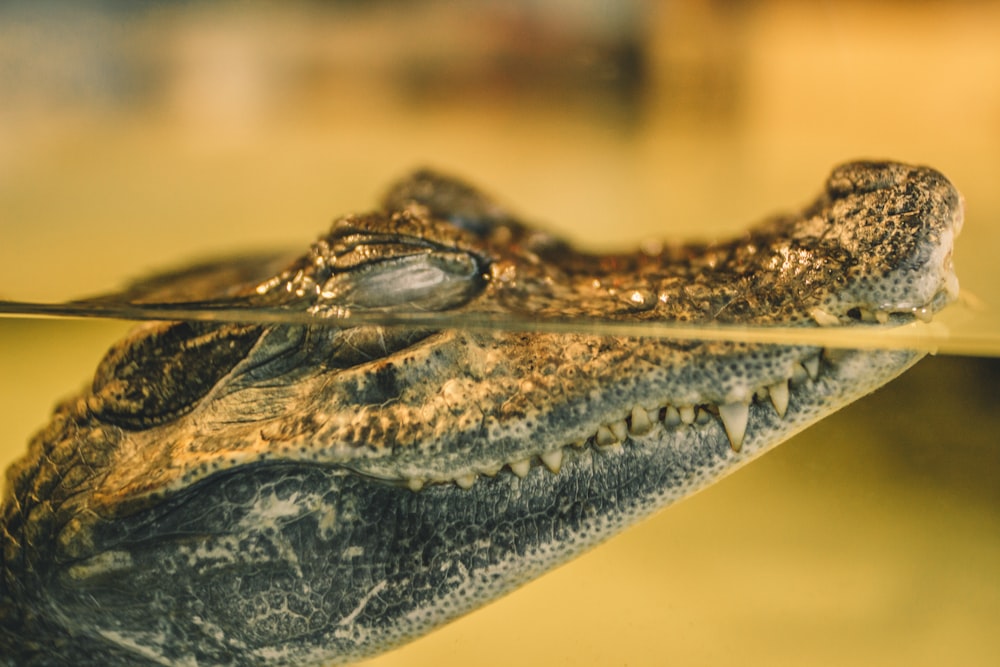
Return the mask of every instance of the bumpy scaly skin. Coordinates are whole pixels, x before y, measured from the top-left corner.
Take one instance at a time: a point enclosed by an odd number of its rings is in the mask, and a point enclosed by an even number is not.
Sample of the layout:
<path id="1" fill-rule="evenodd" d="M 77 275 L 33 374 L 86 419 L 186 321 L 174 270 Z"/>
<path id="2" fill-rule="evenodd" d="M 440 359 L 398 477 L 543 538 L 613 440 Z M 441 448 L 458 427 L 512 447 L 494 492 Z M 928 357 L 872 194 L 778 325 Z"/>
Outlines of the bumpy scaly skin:
<path id="1" fill-rule="evenodd" d="M 108 353 L 89 391 L 61 405 L 24 458 L 10 468 L 0 527 L 0 660 L 10 664 L 301 664 L 353 660 L 385 650 L 479 606 L 739 466 L 804 427 L 891 379 L 920 357 L 909 351 L 824 352 L 817 348 L 559 334 L 183 323 L 143 325 Z M 894 324 L 940 309 L 957 291 L 949 256 L 961 222 L 961 198 L 944 177 L 931 169 L 886 163 L 854 163 L 835 169 L 822 196 L 802 213 L 769 221 L 728 244 L 666 246 L 658 253 L 588 256 L 515 220 L 482 195 L 462 184 L 423 171 L 395 187 L 378 212 L 343 218 L 303 256 L 271 276 L 271 263 L 233 262 L 173 274 L 124 294 L 134 301 L 195 300 L 329 312 L 347 309 L 420 309 L 572 317 L 812 326 Z"/>

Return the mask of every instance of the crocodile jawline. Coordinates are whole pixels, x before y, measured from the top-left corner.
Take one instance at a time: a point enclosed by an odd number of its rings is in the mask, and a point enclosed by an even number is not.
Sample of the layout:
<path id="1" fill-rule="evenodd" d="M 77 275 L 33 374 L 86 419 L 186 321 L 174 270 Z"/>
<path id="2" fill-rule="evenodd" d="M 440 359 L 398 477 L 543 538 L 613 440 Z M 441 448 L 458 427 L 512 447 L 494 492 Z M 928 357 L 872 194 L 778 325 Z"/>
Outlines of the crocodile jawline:
<path id="1" fill-rule="evenodd" d="M 358 660 L 406 642 L 524 583 L 651 513 L 710 483 L 909 368 L 922 354 L 904 350 L 824 350 L 819 347 L 497 331 L 164 322 L 143 325 L 108 353 L 87 392 L 63 403 L 10 471 L 0 524 L 0 662 L 7 664 L 312 664 Z M 837 167 L 819 198 L 800 214 L 772 219 L 732 242 L 665 247 L 629 255 L 590 255 L 529 227 L 467 185 L 422 171 L 392 189 L 380 211 L 340 219 L 306 254 L 287 263 L 238 261 L 193 267 L 137 286 L 116 297 L 135 303 L 201 303 L 291 308 L 320 315 L 341 309 L 418 310 L 763 326 L 888 326 L 930 316 L 957 295 L 950 250 L 963 220 L 960 195 L 936 170 L 891 163 L 861 162 Z"/>

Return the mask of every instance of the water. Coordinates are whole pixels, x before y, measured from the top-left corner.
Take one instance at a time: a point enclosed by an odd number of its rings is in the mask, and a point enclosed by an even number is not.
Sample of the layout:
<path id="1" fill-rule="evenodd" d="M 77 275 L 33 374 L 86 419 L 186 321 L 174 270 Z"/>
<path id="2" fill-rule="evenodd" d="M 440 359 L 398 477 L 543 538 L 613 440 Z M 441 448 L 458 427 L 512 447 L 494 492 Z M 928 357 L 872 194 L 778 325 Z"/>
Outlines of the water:
<path id="1" fill-rule="evenodd" d="M 822 345 L 906 346 L 938 351 L 904 376 L 720 483 L 505 599 L 371 664 L 433 664 L 994 665 L 1000 656 L 994 621 L 1000 614 L 1000 455 L 998 274 L 1000 137 L 994 113 L 1000 104 L 999 8 L 990 4 L 788 4 L 620 3 L 636 16 L 564 9 L 554 25 L 486 3 L 457 16 L 440 5 L 414 13 L 316 10 L 315 3 L 236 11 L 224 3 L 137 10 L 122 16 L 12 3 L 0 20 L 0 99 L 0 297 L 21 303 L 54 304 L 117 289 L 128 279 L 193 259 L 263 248 L 305 247 L 337 214 L 367 209 L 387 182 L 416 165 L 428 163 L 480 183 L 520 213 L 594 249 L 631 247 L 647 239 L 726 236 L 765 214 L 807 202 L 833 163 L 869 155 L 931 164 L 946 173 L 966 195 L 968 218 L 954 258 L 967 300 L 926 324 L 863 340 L 844 331 L 699 331 L 671 325 L 642 331 L 643 335 L 752 337 L 823 336 Z M 0 466 L 18 456 L 57 400 L 85 386 L 103 352 L 132 325 L 108 318 L 149 314 L 106 311 L 101 319 L 0 318 Z M 493 322 L 486 319 L 464 326 L 579 327 L 581 322 Z M 528 25 L 539 38 L 518 41 Z"/>
<path id="2" fill-rule="evenodd" d="M 666 656 L 675 661 L 738 664 L 749 650 L 761 663 L 778 660 L 875 664 L 900 658 L 912 664 L 929 664 L 944 649 L 973 665 L 994 647 L 993 620 L 1000 603 L 997 581 L 1000 448 L 995 447 L 1000 421 L 993 392 L 1000 378 L 1000 360 L 941 355 L 929 358 L 884 389 L 837 414 L 714 487 L 674 507 L 516 593 L 372 664 L 433 664 L 452 659 L 498 665 L 528 654 L 547 664 L 559 660 L 608 665 L 624 655 L 629 664 L 657 664 Z M 131 325 L 113 320 L 13 319 L 0 321 L 0 404 L 5 405 L 0 435 L 2 465 L 21 453 L 28 435 L 45 421 L 53 402 L 82 388 L 105 348 Z M 483 645 L 493 646 L 487 659 L 481 656 Z"/>
<path id="3" fill-rule="evenodd" d="M 956 315 L 949 312 L 943 316 L 945 321 L 958 322 L 957 328 L 941 321 L 917 321 L 897 327 L 825 328 L 777 327 L 752 327 L 674 322 L 637 322 L 581 317 L 553 317 L 486 313 L 467 310 L 440 312 L 415 311 L 341 310 L 318 314 L 301 310 L 259 307 L 211 307 L 187 303 L 137 304 L 111 298 L 97 304 L 85 302 L 48 303 L 0 301 L 0 317 L 134 320 L 169 320 L 322 325 L 337 327 L 373 325 L 399 327 L 561 333 L 585 333 L 593 335 L 799 345 L 854 349 L 912 349 L 934 354 L 1000 355 L 1000 332 L 980 331 L 982 316 L 967 310 Z"/>

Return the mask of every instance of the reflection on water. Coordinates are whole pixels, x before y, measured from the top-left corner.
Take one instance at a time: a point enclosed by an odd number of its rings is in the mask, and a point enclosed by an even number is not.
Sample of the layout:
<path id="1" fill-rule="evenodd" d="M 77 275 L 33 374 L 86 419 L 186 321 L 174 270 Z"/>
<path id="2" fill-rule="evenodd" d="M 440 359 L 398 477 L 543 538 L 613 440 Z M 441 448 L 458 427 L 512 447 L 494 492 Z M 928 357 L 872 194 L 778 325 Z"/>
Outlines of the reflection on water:
<path id="1" fill-rule="evenodd" d="M 765 213 L 809 200 L 832 164 L 857 156 L 884 156 L 938 166 L 966 194 L 968 217 L 955 257 L 962 284 L 983 301 L 983 309 L 955 308 L 941 317 L 952 333 L 993 341 L 1000 330 L 994 248 L 1000 244 L 1000 195 L 994 185 L 1000 169 L 1000 49 L 994 35 L 1000 7 L 989 3 L 662 3 L 581 3 L 474 3 L 453 12 L 449 4 L 285 3 L 284 8 L 197 2 L 179 5 L 103 3 L 99 10 L 9 2 L 0 13 L 0 297 L 49 302 L 115 290 L 129 278 L 195 258 L 262 247 L 302 247 L 337 214 L 367 208 L 387 182 L 415 165 L 430 163 L 483 184 L 552 229 L 594 248 L 633 246 L 642 239 L 728 233 Z M 1000 515 L 996 360 L 942 356 L 925 360 L 902 378 L 733 476 L 515 594 L 373 664 L 910 664 L 996 664 L 1000 648 L 993 626 L 1000 609 Z M 0 465 L 19 455 L 54 403 L 87 382 L 104 350 L 128 328 L 120 322 L 0 320 Z"/>

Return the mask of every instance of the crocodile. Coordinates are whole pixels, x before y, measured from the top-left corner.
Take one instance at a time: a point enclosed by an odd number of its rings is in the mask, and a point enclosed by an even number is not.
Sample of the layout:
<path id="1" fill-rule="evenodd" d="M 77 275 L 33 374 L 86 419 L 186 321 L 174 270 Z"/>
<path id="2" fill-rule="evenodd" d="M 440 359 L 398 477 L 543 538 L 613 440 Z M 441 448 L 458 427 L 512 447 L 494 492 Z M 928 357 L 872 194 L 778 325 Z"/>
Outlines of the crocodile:
<path id="1" fill-rule="evenodd" d="M 759 327 L 888 327 L 928 318 L 958 296 L 951 251 L 963 220 L 963 199 L 943 174 L 926 167 L 868 160 L 835 167 L 818 198 L 799 213 L 771 217 L 731 241 L 647 244 L 634 253 L 590 254 L 521 221 L 488 196 L 462 182 L 424 169 L 397 183 L 372 212 L 342 217 L 301 256 L 248 258 L 198 265 L 149 280 L 119 295 L 131 303 L 197 303 L 204 307 L 277 308 L 316 317 L 308 323 L 161 321 L 143 323 L 107 353 L 87 391 L 58 405 L 51 420 L 8 471 L 0 521 L 0 663 L 24 665 L 298 665 L 352 662 L 399 646 L 528 582 L 657 510 L 708 485 L 825 416 L 887 382 L 917 361 L 921 351 L 662 338 L 563 331 L 390 325 L 328 315 L 422 313 L 637 323 L 662 322 Z"/>

